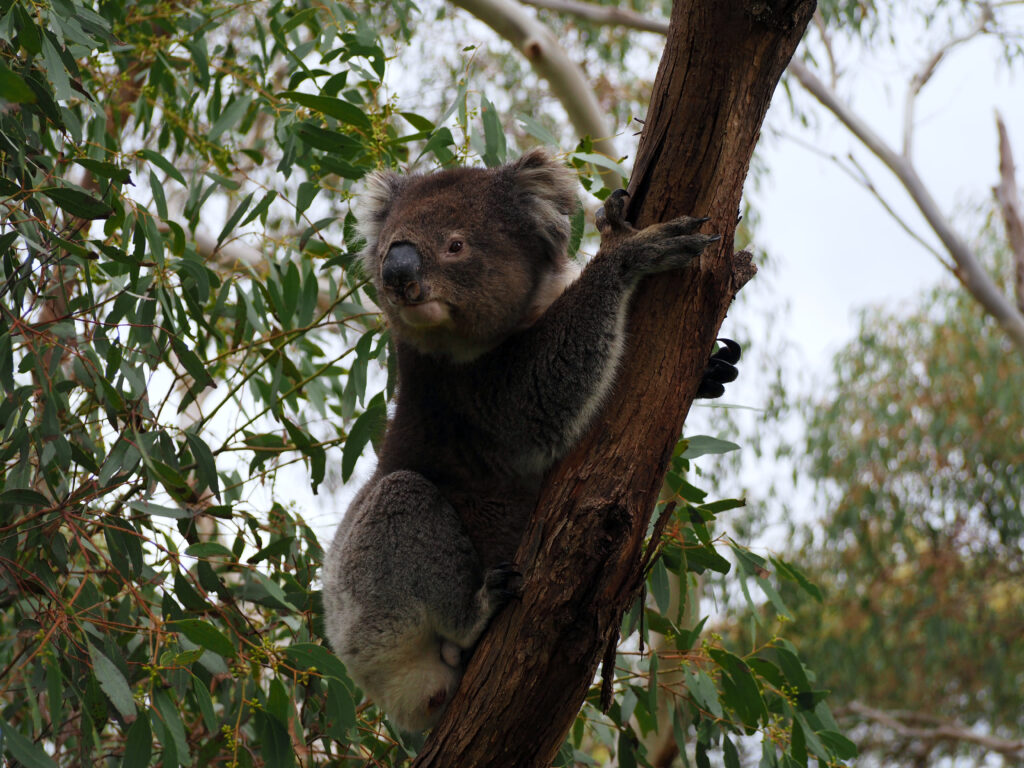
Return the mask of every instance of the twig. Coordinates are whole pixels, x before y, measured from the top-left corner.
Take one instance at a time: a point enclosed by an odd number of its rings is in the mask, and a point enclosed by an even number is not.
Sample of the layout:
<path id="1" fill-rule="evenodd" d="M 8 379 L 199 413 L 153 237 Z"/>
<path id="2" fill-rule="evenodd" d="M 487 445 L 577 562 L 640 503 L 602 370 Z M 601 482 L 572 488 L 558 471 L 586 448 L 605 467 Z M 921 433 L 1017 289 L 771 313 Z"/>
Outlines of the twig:
<path id="1" fill-rule="evenodd" d="M 939 65 L 954 48 L 984 32 L 994 18 L 992 10 L 988 3 L 981 2 L 979 16 L 971 29 L 962 35 L 953 38 L 933 53 L 911 79 L 907 92 L 904 111 L 903 142 L 902 154 L 909 162 L 911 155 L 916 98 L 938 69 Z"/>

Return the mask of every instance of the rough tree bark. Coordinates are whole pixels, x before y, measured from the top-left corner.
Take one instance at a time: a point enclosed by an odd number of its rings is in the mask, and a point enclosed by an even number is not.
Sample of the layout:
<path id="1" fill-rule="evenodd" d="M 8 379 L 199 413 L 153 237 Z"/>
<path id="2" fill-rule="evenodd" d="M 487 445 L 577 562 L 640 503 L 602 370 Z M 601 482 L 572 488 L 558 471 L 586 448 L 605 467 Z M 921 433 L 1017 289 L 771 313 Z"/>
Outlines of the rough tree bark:
<path id="1" fill-rule="evenodd" d="M 676 0 L 665 50 L 657 76 L 630 186 L 632 219 L 641 226 L 682 214 L 711 215 L 706 230 L 722 233 L 722 247 L 703 256 L 699 267 L 647 280 L 636 293 L 630 320 L 631 343 L 613 399 L 579 446 L 551 473 L 518 555 L 524 578 L 522 598 L 498 616 L 474 654 L 457 697 L 413 764 L 419 768 L 546 767 L 556 755 L 592 683 L 599 662 L 616 641 L 622 617 L 643 584 L 643 542 L 666 468 L 724 315 L 737 290 L 753 273 L 747 256 L 734 257 L 731 248 L 744 179 L 769 100 L 815 9 L 815 0 Z"/>

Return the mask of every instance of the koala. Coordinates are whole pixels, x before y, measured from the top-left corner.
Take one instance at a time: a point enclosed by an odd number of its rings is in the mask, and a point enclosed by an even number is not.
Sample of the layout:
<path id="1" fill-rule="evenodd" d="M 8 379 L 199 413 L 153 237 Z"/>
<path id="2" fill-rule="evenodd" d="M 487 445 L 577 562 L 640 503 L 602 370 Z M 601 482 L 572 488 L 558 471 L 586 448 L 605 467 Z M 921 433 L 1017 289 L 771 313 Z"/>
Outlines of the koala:
<path id="1" fill-rule="evenodd" d="M 613 193 L 598 216 L 601 249 L 579 276 L 567 254 L 576 183 L 575 174 L 542 151 L 532 151 L 512 163 L 493 169 L 460 168 L 409 177 L 381 171 L 369 177 L 362 223 L 366 244 L 362 258 L 391 331 L 397 363 L 397 395 L 372 477 L 354 498 L 333 539 L 324 563 L 323 594 L 327 638 L 354 680 L 401 731 L 418 731 L 433 727 L 456 692 L 465 663 L 492 616 L 514 594 L 520 577 L 512 563 L 546 473 L 581 437 L 611 390 L 624 348 L 625 321 L 631 295 L 643 276 L 685 267 L 719 236 L 697 233 L 704 220 L 684 217 L 637 231 L 624 220 L 626 193 Z M 708 374 L 721 382 L 733 375 L 727 354 Z"/>

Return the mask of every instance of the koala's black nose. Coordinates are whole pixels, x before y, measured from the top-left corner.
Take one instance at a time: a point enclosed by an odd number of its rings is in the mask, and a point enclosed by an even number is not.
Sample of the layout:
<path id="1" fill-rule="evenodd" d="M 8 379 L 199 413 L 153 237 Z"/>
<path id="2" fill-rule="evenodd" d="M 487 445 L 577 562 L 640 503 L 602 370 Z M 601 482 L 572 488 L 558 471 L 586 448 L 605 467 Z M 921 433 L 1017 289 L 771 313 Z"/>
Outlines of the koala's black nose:
<path id="1" fill-rule="evenodd" d="M 384 287 L 395 294 L 399 298 L 408 301 L 420 301 L 423 297 L 423 292 L 421 284 L 421 259 L 415 247 L 408 243 L 396 243 L 390 247 L 381 267 L 381 276 Z"/>

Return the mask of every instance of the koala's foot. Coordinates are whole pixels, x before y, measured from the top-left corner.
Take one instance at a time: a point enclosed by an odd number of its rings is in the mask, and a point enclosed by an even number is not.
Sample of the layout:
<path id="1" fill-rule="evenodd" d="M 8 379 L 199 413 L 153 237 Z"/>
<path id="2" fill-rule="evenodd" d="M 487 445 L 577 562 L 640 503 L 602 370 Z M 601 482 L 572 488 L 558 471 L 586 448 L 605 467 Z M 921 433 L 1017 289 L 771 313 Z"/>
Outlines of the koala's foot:
<path id="1" fill-rule="evenodd" d="M 609 196 L 597 214 L 596 223 L 601 236 L 601 251 L 616 250 L 627 273 L 636 278 L 648 274 L 685 267 L 710 244 L 720 239 L 720 235 L 699 234 L 695 231 L 710 219 L 706 218 L 681 217 L 640 230 L 632 226 L 625 218 L 629 194 L 624 190 L 617 190 Z"/>
<path id="2" fill-rule="evenodd" d="M 738 374 L 737 364 L 741 356 L 741 349 L 738 343 L 730 339 L 721 338 L 717 340 L 721 346 L 709 359 L 696 395 L 699 398 L 716 398 L 723 395 L 725 389 L 724 385 L 733 381 L 737 378 Z"/>

